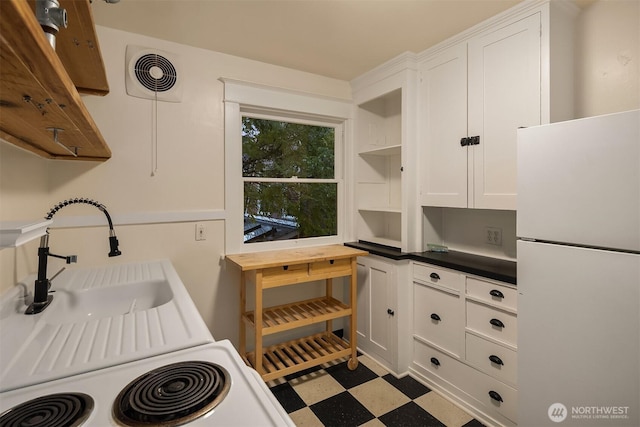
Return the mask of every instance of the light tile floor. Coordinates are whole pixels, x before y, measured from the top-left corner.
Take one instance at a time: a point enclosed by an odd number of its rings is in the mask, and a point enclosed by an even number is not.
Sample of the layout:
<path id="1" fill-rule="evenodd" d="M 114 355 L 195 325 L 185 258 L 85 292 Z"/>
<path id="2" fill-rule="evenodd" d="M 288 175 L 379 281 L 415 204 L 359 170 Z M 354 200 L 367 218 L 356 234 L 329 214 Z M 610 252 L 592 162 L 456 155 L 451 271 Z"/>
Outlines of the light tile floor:
<path id="1" fill-rule="evenodd" d="M 349 371 L 344 360 L 336 361 L 267 383 L 297 426 L 364 426 L 371 427 L 375 426 L 468 427 L 482 427 L 483 425 L 467 413 L 414 379 L 408 376 L 398 379 L 377 363 L 365 355 L 360 355 L 358 367 L 353 371 Z"/>

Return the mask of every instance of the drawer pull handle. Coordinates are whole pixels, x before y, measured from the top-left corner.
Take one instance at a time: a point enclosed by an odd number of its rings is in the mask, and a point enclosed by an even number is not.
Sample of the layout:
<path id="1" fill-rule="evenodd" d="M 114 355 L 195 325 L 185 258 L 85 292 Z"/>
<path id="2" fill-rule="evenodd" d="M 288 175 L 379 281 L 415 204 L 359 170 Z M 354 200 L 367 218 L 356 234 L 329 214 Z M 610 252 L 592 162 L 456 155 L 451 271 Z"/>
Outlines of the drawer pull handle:
<path id="1" fill-rule="evenodd" d="M 438 359 L 434 357 L 433 356 L 430 360 L 432 364 L 436 366 L 440 366 L 440 363 Z"/>
<path id="2" fill-rule="evenodd" d="M 494 289 L 489 292 L 491 296 L 498 298 L 504 298 L 504 294 L 501 291 L 497 290 Z"/>
<path id="3" fill-rule="evenodd" d="M 440 280 L 440 277 L 437 273 L 433 272 L 430 274 L 430 278 L 434 280 Z"/>
<path id="4" fill-rule="evenodd" d="M 435 321 L 441 321 L 441 319 L 439 315 L 435 313 L 432 313 L 430 316 L 431 319 Z"/>
<path id="5" fill-rule="evenodd" d="M 499 328 L 504 328 L 505 326 L 503 322 L 498 319 L 493 318 L 490 320 L 490 324 Z"/>
<path id="6" fill-rule="evenodd" d="M 389 308 L 388 310 L 387 308 L 387 314 L 391 316 L 392 316 L 396 313 L 393 312 L 395 311 Z"/>
<path id="7" fill-rule="evenodd" d="M 289 267 L 288 265 L 284 265 L 283 268 L 283 270 L 287 271 Z"/>
<path id="8" fill-rule="evenodd" d="M 502 398 L 498 392 L 492 390 L 488 393 L 491 398 L 492 399 L 499 402 L 504 402 Z"/>
<path id="9" fill-rule="evenodd" d="M 489 359 L 492 363 L 494 363 L 498 365 L 504 365 L 504 364 L 500 357 L 499 357 L 495 355 L 491 355 L 490 354 Z"/>
<path id="10" fill-rule="evenodd" d="M 330 260 L 329 262 L 332 266 L 335 262 L 335 260 Z"/>

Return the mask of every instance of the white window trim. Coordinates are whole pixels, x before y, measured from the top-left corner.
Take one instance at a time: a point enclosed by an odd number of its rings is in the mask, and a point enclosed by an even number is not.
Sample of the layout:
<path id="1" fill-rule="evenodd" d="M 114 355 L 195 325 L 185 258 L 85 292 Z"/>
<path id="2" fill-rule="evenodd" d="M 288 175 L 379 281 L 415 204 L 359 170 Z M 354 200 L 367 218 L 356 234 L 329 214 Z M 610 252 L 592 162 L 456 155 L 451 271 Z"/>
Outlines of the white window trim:
<path id="1" fill-rule="evenodd" d="M 225 87 L 225 209 L 227 214 L 225 224 L 225 253 L 257 252 L 267 250 L 343 243 L 348 235 L 347 230 L 351 230 L 351 207 L 350 168 L 345 167 L 348 162 L 352 138 L 352 119 L 353 107 L 350 101 L 299 92 L 229 79 L 221 79 Z M 338 197 L 338 231 L 336 236 L 332 236 L 247 244 L 243 244 L 244 216 L 242 165 L 242 138 L 240 132 L 243 114 L 252 115 L 257 111 L 273 114 L 280 111 L 283 121 L 287 118 L 305 117 L 336 124 L 341 124 L 343 137 L 340 146 L 341 153 L 336 158 L 336 178 L 342 179 L 342 189 Z"/>

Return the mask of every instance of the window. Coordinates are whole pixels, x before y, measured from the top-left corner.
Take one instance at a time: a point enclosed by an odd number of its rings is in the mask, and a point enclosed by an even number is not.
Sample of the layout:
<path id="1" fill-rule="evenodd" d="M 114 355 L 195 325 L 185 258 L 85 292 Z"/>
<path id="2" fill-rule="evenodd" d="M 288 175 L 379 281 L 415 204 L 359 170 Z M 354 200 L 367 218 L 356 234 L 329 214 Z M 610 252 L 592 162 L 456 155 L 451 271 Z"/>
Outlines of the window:
<path id="1" fill-rule="evenodd" d="M 242 166 L 244 210 L 244 242 L 248 243 L 328 236 L 337 236 L 338 198 L 338 183 L 335 172 L 336 127 L 247 116 L 242 116 Z"/>
<path id="2" fill-rule="evenodd" d="M 227 79 L 223 79 L 225 103 L 225 249 L 227 253 L 235 253 L 313 245 L 343 243 L 351 218 L 347 214 L 350 202 L 346 194 L 344 161 L 346 144 L 343 135 L 349 135 L 352 110 L 351 101 L 308 94 Z"/>

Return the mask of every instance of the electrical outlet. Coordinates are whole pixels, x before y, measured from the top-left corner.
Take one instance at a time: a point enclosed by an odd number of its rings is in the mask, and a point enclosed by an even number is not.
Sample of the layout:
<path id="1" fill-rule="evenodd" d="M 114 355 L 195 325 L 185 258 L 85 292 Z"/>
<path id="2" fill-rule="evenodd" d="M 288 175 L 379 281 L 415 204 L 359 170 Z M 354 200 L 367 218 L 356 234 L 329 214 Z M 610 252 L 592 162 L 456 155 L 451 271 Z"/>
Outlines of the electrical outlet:
<path id="1" fill-rule="evenodd" d="M 204 224 L 200 223 L 197 223 L 195 229 L 195 240 L 197 241 L 201 241 L 206 240 L 206 229 Z"/>
<path id="2" fill-rule="evenodd" d="M 486 227 L 485 230 L 486 239 L 486 243 L 498 246 L 502 246 L 502 229 L 495 227 Z"/>

